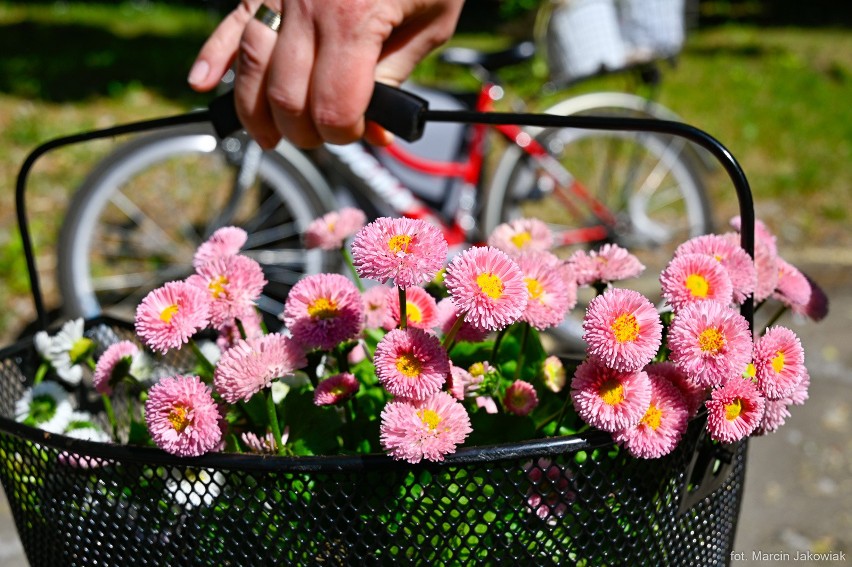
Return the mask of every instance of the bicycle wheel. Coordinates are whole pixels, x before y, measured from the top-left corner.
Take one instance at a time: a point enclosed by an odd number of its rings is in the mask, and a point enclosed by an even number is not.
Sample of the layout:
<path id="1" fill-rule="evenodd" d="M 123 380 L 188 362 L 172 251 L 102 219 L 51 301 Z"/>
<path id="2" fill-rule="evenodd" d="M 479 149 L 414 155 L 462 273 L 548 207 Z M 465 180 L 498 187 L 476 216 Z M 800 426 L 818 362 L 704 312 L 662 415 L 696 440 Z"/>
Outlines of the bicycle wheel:
<path id="1" fill-rule="evenodd" d="M 302 276 L 328 270 L 333 265 L 329 253 L 304 249 L 300 238 L 309 222 L 331 209 L 334 199 L 319 173 L 296 148 L 286 147 L 288 160 L 276 151 L 261 152 L 254 144 L 256 172 L 236 183 L 235 177 L 241 175 L 239 167 L 251 150 L 246 137 L 235 137 L 219 142 L 209 127 L 202 125 L 170 129 L 133 140 L 109 155 L 87 178 L 74 195 L 62 227 L 58 253 L 58 283 L 67 315 L 90 317 L 106 312 L 123 318 L 132 317 L 136 306 L 148 291 L 168 281 L 184 278 L 191 273 L 194 250 L 217 228 L 228 225 L 245 228 L 249 236 L 242 252 L 260 262 L 268 283 L 258 304 L 269 322 L 281 313 L 288 289 Z"/>
<path id="2" fill-rule="evenodd" d="M 694 165 L 694 154 L 682 140 L 658 134 L 554 128 L 534 131 L 535 140 L 548 152 L 544 159 L 534 157 L 516 147 L 509 148 L 500 161 L 488 193 L 482 217 L 483 229 L 487 235 L 500 223 L 516 218 L 536 217 L 550 224 L 558 243 L 557 254 L 565 258 L 578 247 L 595 248 L 609 241 L 629 249 L 646 265 L 644 276 L 627 284 L 654 299 L 659 297 L 658 276 L 678 244 L 687 238 L 712 231 L 712 216 L 704 184 Z M 576 346 L 581 333 L 582 308 L 577 308 L 556 333 Z M 596 115 L 636 115 L 633 110 L 606 108 L 587 112 Z M 592 297 L 581 294 L 581 306 Z"/>

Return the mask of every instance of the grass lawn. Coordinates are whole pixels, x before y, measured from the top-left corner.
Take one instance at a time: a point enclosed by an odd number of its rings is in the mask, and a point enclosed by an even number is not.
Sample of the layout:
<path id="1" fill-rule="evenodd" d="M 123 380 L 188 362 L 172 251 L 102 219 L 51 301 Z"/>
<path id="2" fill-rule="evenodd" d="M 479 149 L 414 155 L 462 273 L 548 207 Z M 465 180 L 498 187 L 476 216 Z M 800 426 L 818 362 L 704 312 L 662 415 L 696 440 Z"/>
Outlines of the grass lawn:
<path id="1" fill-rule="evenodd" d="M 725 143 L 742 164 L 752 184 L 759 215 L 774 228 L 786 245 L 827 247 L 850 245 L 848 199 L 850 195 L 848 168 L 852 154 L 852 34 L 847 30 L 729 26 L 693 31 L 676 68 L 665 71 L 661 102 Z M 209 99 L 190 92 L 184 77 L 198 48 L 217 21 L 217 16 L 204 10 L 135 2 L 106 4 L 0 2 L 0 215 L 0 306 L 0 335 L 7 343 L 23 322 L 32 318 L 27 279 L 14 219 L 15 173 L 29 151 L 50 138 L 95 127 L 169 114 L 203 104 Z M 33 224 L 45 292 L 54 298 L 52 249 L 65 203 L 92 163 L 112 146 L 107 142 L 69 149 L 45 160 L 34 174 L 27 202 Z M 734 210 L 734 195 L 721 186 L 713 190 L 720 221 Z M 534 94 L 540 83 L 525 70 L 507 78 L 522 94 Z M 571 92 L 619 88 L 624 80 L 616 76 L 581 84 Z M 478 35 L 459 35 L 454 42 L 482 45 L 501 41 Z M 429 60 L 419 72 L 422 77 L 442 72 Z"/>

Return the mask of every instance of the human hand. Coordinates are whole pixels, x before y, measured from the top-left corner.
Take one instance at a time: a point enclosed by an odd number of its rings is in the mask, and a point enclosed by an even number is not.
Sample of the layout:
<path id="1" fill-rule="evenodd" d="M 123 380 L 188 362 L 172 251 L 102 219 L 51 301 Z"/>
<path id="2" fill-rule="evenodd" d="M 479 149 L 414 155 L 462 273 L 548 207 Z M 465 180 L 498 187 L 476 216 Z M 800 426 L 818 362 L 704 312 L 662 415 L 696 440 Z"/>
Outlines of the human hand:
<path id="1" fill-rule="evenodd" d="M 452 37 L 464 0 L 307 0 L 300 2 L 267 0 L 267 7 L 285 13 L 278 35 L 253 17 L 261 0 L 243 0 L 220 24 L 203 46 L 190 72 L 189 83 L 195 90 L 208 91 L 214 88 L 236 59 L 235 98 L 237 113 L 243 125 L 263 148 L 272 148 L 282 136 L 301 147 L 316 147 L 324 142 L 348 143 L 363 137 L 374 143 L 387 143 L 390 136 L 376 124 L 365 122 L 364 115 L 376 81 L 399 86 L 428 53 Z"/>

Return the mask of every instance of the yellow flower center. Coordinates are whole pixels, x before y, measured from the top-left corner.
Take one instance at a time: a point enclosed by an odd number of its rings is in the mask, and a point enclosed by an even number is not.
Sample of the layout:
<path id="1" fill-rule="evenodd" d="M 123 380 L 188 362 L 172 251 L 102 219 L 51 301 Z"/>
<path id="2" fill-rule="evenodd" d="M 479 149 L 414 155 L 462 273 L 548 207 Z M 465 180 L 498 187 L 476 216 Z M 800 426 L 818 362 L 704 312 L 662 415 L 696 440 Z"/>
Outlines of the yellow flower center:
<path id="1" fill-rule="evenodd" d="M 771 362 L 773 370 L 777 373 L 781 373 L 785 367 L 785 354 L 781 351 L 777 351 L 776 356 L 772 358 Z"/>
<path id="2" fill-rule="evenodd" d="M 753 379 L 756 377 L 756 368 L 753 362 L 747 363 L 747 365 L 745 370 L 743 374 L 744 378 Z"/>
<path id="3" fill-rule="evenodd" d="M 316 299 L 309 304 L 307 309 L 308 313 L 312 318 L 324 320 L 336 317 L 339 313 L 338 307 L 335 301 L 329 298 L 320 297 Z"/>
<path id="4" fill-rule="evenodd" d="M 742 414 L 743 408 L 742 400 L 740 398 L 736 398 L 730 403 L 725 405 L 725 416 L 727 420 L 732 421 L 738 418 Z"/>
<path id="5" fill-rule="evenodd" d="M 431 431 L 435 431 L 438 427 L 442 421 L 441 416 L 436 412 L 430 409 L 422 409 L 417 412 L 418 417 L 420 418 L 422 423 Z"/>
<path id="6" fill-rule="evenodd" d="M 619 343 L 632 342 L 636 340 L 639 336 L 640 327 L 636 318 L 632 313 L 623 313 L 617 317 L 611 326 L 615 338 Z"/>
<path id="7" fill-rule="evenodd" d="M 69 357 L 74 364 L 81 362 L 90 351 L 94 345 L 94 343 L 90 338 L 83 337 L 74 342 L 69 352 Z"/>
<path id="8" fill-rule="evenodd" d="M 662 419 L 662 410 L 657 406 L 652 403 L 642 419 L 640 423 L 649 427 L 653 430 L 656 430 L 660 427 Z"/>
<path id="9" fill-rule="evenodd" d="M 179 310 L 179 306 L 176 304 L 171 304 L 161 311 L 160 316 L 161 321 L 166 323 L 170 323 L 173 317 Z"/>
<path id="10" fill-rule="evenodd" d="M 419 376 L 421 372 L 422 366 L 419 360 L 411 354 L 403 353 L 397 358 L 396 365 L 397 370 L 405 376 L 409 378 L 415 378 Z"/>
<path id="11" fill-rule="evenodd" d="M 504 284 L 498 276 L 490 273 L 482 273 L 477 276 L 476 283 L 480 287 L 481 291 L 491 298 L 494 299 L 498 299 L 502 296 L 504 289 Z"/>
<path id="12" fill-rule="evenodd" d="M 544 288 L 538 280 L 533 278 L 524 278 L 525 283 L 526 283 L 529 296 L 530 299 L 537 300 L 541 301 L 541 297 L 544 293 Z"/>
<path id="13" fill-rule="evenodd" d="M 469 367 L 468 371 L 472 376 L 476 377 L 485 375 L 485 365 L 481 362 L 476 362 Z"/>
<path id="14" fill-rule="evenodd" d="M 726 345 L 726 340 L 724 335 L 716 328 L 708 328 L 701 332 L 698 338 L 699 347 L 701 351 L 710 354 L 719 354 Z"/>
<path id="15" fill-rule="evenodd" d="M 524 231 L 516 234 L 511 237 L 510 240 L 518 249 L 522 248 L 533 239 L 531 235 L 528 231 Z"/>
<path id="16" fill-rule="evenodd" d="M 211 280 L 207 287 L 211 291 L 211 296 L 215 298 L 225 296 L 225 286 L 227 286 L 229 282 L 228 278 L 224 275 L 220 275 Z"/>
<path id="17" fill-rule="evenodd" d="M 418 306 L 411 302 L 406 301 L 406 316 L 409 322 L 415 323 L 419 323 L 423 321 L 423 316 L 422 312 Z"/>
<path id="18" fill-rule="evenodd" d="M 624 388 L 620 381 L 613 379 L 608 379 L 599 387 L 599 394 L 601 398 L 607 405 L 614 406 L 620 404 L 624 399 Z"/>
<path id="19" fill-rule="evenodd" d="M 710 291 L 710 285 L 706 278 L 698 274 L 691 274 L 686 279 L 685 286 L 691 293 L 693 297 L 706 298 Z"/>
<path id="20" fill-rule="evenodd" d="M 168 418 L 172 426 L 177 432 L 181 433 L 191 424 L 191 420 L 188 415 L 188 411 L 186 407 L 182 406 L 174 406 L 169 414 Z"/>
<path id="21" fill-rule="evenodd" d="M 407 253 L 412 240 L 412 236 L 403 234 L 401 235 L 396 235 L 390 238 L 388 242 L 388 247 L 391 252 L 395 254 L 403 253 Z"/>

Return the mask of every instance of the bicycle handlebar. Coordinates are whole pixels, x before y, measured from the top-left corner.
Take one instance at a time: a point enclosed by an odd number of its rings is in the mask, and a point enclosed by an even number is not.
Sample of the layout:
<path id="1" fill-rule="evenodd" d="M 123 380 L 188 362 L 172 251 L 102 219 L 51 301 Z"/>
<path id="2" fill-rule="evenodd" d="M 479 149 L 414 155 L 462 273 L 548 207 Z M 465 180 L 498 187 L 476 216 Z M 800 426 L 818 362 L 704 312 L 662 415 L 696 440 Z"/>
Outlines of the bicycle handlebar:
<path id="1" fill-rule="evenodd" d="M 380 83 L 376 83 L 365 115 L 367 119 L 377 123 L 395 135 L 411 143 L 422 137 L 428 102 L 417 95 Z M 222 139 L 243 127 L 236 112 L 233 89 L 211 101 L 209 105 L 210 119 L 218 136 Z"/>

